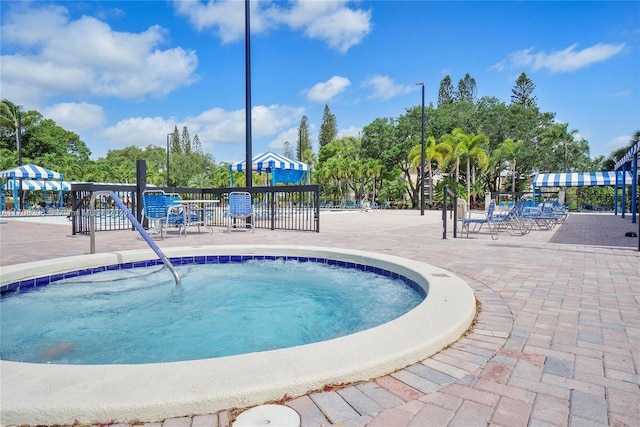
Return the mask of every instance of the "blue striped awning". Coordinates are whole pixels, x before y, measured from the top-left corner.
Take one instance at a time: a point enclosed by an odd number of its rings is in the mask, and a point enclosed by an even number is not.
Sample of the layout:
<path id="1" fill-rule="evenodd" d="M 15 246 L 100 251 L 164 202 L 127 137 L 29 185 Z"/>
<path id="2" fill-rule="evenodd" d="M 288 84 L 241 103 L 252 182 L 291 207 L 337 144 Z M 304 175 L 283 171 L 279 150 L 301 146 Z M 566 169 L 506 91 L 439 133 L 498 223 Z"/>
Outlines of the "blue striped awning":
<path id="1" fill-rule="evenodd" d="M 616 170 L 620 169 L 625 163 L 630 162 L 633 158 L 635 156 L 640 156 L 640 142 L 637 142 L 625 155 L 625 156 L 618 161 L 616 162 L 615 167 Z"/>
<path id="2" fill-rule="evenodd" d="M 11 178 L 24 178 L 33 179 L 58 180 L 62 179 L 62 174 L 50 170 L 42 167 L 31 164 L 27 164 L 11 169 L 0 172 L 0 177 Z"/>
<path id="3" fill-rule="evenodd" d="M 534 179 L 533 184 L 534 187 L 572 187 L 595 186 L 612 186 L 616 185 L 616 171 L 606 171 L 604 172 L 586 172 L 564 173 L 555 173 L 537 174 Z M 631 174 L 627 171 L 625 183 L 631 184 Z M 622 172 L 618 170 L 618 174 L 620 181 L 620 185 L 622 182 Z"/>
<path id="4" fill-rule="evenodd" d="M 307 171 L 309 170 L 309 165 L 302 162 L 296 161 L 272 152 L 266 152 L 261 154 L 257 155 L 252 158 L 252 170 L 256 172 L 271 172 L 277 169 Z M 229 171 L 242 171 L 246 169 L 246 161 L 234 163 L 229 165 Z"/>
<path id="5" fill-rule="evenodd" d="M 36 190 L 41 191 L 70 191 L 71 187 L 70 183 L 65 181 L 56 181 L 36 180 L 22 179 L 22 190 L 28 190 L 32 191 Z M 10 180 L 3 186 L 4 190 L 12 190 L 16 187 L 19 187 L 19 180 Z"/>

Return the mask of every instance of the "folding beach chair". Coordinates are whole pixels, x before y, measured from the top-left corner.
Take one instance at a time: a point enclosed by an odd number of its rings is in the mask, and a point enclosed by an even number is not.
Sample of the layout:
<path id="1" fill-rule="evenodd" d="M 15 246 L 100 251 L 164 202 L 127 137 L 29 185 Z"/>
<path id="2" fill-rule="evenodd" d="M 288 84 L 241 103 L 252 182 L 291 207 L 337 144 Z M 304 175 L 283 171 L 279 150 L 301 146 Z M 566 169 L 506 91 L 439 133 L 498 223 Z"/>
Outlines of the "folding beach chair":
<path id="1" fill-rule="evenodd" d="M 250 227 L 252 232 L 254 232 L 255 217 L 252 202 L 251 194 L 247 192 L 229 192 L 227 217 L 228 215 L 228 232 L 231 232 L 232 227 L 236 228 L 241 227 L 244 222 L 244 228 Z"/>
<path id="2" fill-rule="evenodd" d="M 184 231 L 186 238 L 186 224 L 185 211 L 182 205 L 176 203 L 171 198 L 167 198 L 163 190 L 148 190 L 143 193 L 143 218 L 148 220 L 151 227 L 163 240 L 166 234 L 166 227 L 178 227 L 178 235 Z"/>

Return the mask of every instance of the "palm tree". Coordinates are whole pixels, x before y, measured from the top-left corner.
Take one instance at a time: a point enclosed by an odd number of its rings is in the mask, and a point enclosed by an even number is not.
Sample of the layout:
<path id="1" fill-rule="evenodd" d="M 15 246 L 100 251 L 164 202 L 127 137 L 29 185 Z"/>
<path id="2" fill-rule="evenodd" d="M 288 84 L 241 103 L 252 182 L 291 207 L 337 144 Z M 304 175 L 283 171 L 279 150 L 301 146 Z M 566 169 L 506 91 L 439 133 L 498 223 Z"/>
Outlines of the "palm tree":
<path id="1" fill-rule="evenodd" d="M 187 186 L 193 188 L 205 188 L 211 186 L 211 179 L 207 173 L 203 172 L 190 177 L 188 181 Z"/>
<path id="2" fill-rule="evenodd" d="M 15 133 L 16 143 L 16 147 L 18 154 L 18 164 L 21 165 L 21 134 L 20 136 L 21 118 L 22 106 L 13 103 L 5 98 L 0 103 L 0 125 L 13 129 Z"/>
<path id="3" fill-rule="evenodd" d="M 512 177 L 512 196 L 515 202 L 515 184 L 516 168 L 517 156 L 523 144 L 522 140 L 515 141 L 511 139 L 506 139 L 499 145 L 497 150 L 498 156 L 506 160 L 510 163 L 510 170 Z"/>
<path id="4" fill-rule="evenodd" d="M 383 163 L 376 159 L 369 159 L 367 162 L 367 173 L 371 176 L 372 180 L 372 197 L 371 201 L 375 203 L 376 197 L 376 189 L 377 181 L 381 174 L 384 168 Z"/>
<path id="5" fill-rule="evenodd" d="M 425 141 L 425 162 L 426 160 L 429 176 L 429 206 L 432 207 L 433 205 L 433 169 L 432 165 L 434 161 L 437 163 L 439 168 L 444 161 L 445 151 L 441 148 L 445 147 L 438 147 L 438 144 L 434 136 L 429 136 Z"/>
<path id="6" fill-rule="evenodd" d="M 460 128 L 456 128 L 449 134 L 445 135 L 445 141 L 453 147 L 452 154 L 455 161 L 456 181 L 459 182 L 459 165 L 461 157 L 466 159 L 466 200 L 468 205 L 470 204 L 471 184 L 471 163 L 473 159 L 482 169 L 488 167 L 488 157 L 484 148 L 488 143 L 488 137 L 483 134 L 465 134 Z"/>
<path id="7" fill-rule="evenodd" d="M 433 206 L 433 161 L 440 165 L 443 163 L 446 150 L 443 150 L 444 146 L 439 147 L 434 136 L 430 136 L 425 139 L 425 151 L 424 155 L 425 165 L 427 167 L 429 179 L 429 206 Z M 409 153 L 408 160 L 413 167 L 422 172 L 419 168 L 419 165 L 422 158 L 422 146 L 420 144 L 413 147 Z M 419 179 L 423 179 L 424 173 L 421 173 Z M 420 184 L 418 180 L 418 185 Z"/>
<path id="8" fill-rule="evenodd" d="M 447 164 L 451 161 L 453 161 L 453 169 L 451 173 L 455 172 L 456 182 L 460 181 L 459 180 L 459 164 L 462 153 L 460 153 L 461 147 L 459 147 L 459 140 L 456 136 L 457 131 L 462 132 L 462 129 L 456 128 L 452 133 L 448 133 L 443 135 L 441 143 L 444 150 L 447 154 Z"/>
<path id="9" fill-rule="evenodd" d="M 424 174 L 422 170 L 423 165 L 420 164 L 422 157 L 422 144 L 417 144 L 412 147 L 407 157 L 407 161 L 409 162 L 411 170 L 417 171 L 416 178 L 416 188 L 420 188 L 420 180 L 424 178 Z"/>
<path id="10" fill-rule="evenodd" d="M 339 197 L 345 200 L 346 194 L 344 194 L 342 185 L 343 181 L 346 177 L 347 169 L 347 165 L 345 159 L 336 156 L 332 157 L 325 162 L 325 165 L 331 176 L 336 183 L 337 187 L 339 191 Z"/>
<path id="11" fill-rule="evenodd" d="M 545 131 L 543 135 L 543 141 L 549 142 L 553 144 L 559 143 L 563 143 L 564 161 L 564 168 L 563 170 L 566 174 L 568 171 L 568 144 L 574 140 L 574 136 L 576 135 L 578 131 L 574 129 L 568 132 L 568 124 L 555 123 Z"/>

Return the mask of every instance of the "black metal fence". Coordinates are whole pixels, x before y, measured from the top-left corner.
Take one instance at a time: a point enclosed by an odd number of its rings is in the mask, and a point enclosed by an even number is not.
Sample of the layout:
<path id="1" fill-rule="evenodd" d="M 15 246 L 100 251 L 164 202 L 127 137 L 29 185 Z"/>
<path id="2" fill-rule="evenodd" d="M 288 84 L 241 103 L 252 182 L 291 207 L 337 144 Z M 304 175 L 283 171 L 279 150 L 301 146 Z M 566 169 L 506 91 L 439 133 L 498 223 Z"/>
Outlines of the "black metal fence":
<path id="1" fill-rule="evenodd" d="M 71 217 L 73 234 L 89 234 L 90 198 L 95 191 L 108 190 L 115 192 L 118 196 L 135 215 L 138 220 L 142 220 L 142 192 L 155 189 L 179 195 L 182 200 L 217 200 L 216 204 L 203 204 L 205 210 L 201 213 L 204 225 L 212 227 L 228 227 L 230 219 L 227 214 L 228 193 L 236 191 L 243 191 L 251 193 L 255 216 L 254 228 L 320 232 L 319 185 L 259 187 L 246 188 L 242 187 L 212 188 L 181 188 L 149 187 L 134 185 L 120 185 L 88 183 L 84 184 L 72 184 L 72 206 Z M 101 196 L 96 200 L 95 217 L 95 231 L 134 229 L 125 213 L 120 210 L 109 196 Z"/>

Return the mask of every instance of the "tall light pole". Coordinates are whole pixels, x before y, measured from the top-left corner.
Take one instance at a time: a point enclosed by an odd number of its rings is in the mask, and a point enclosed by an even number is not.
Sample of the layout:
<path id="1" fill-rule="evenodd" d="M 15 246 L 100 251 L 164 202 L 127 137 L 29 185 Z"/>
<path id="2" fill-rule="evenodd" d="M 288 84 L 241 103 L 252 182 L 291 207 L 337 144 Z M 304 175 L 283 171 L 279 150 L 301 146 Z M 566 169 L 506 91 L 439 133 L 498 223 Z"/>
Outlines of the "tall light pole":
<path id="1" fill-rule="evenodd" d="M 415 84 L 421 86 L 421 139 L 421 154 L 420 175 L 421 173 L 420 182 L 420 196 L 421 216 L 424 216 L 425 207 L 424 194 L 424 181 L 425 177 L 424 174 L 425 152 L 425 139 L 424 134 L 425 130 L 424 109 L 424 97 L 425 89 L 423 81 Z"/>
<path id="2" fill-rule="evenodd" d="M 18 152 L 18 166 L 22 166 L 22 157 L 21 136 L 21 126 L 22 128 L 21 119 L 21 113 L 18 109 L 18 127 L 16 131 L 17 150 Z"/>
<path id="3" fill-rule="evenodd" d="M 245 143 L 246 183 L 246 187 L 252 187 L 252 130 L 251 99 L 251 65 L 250 42 L 250 0 L 245 0 L 245 119 L 246 139 Z"/>
<path id="4" fill-rule="evenodd" d="M 167 134 L 166 153 L 166 187 L 169 187 L 169 176 L 170 178 L 169 171 L 170 151 L 170 138 L 172 134 Z"/>

